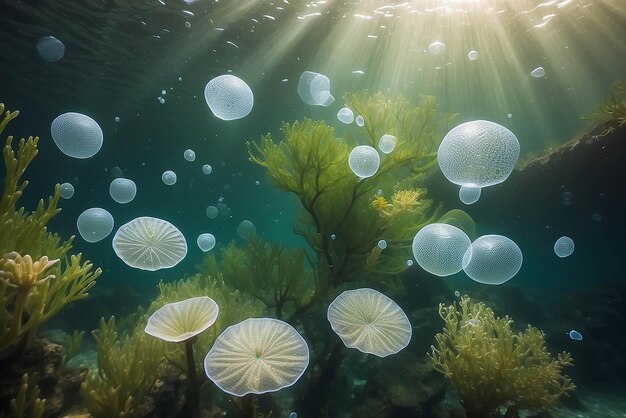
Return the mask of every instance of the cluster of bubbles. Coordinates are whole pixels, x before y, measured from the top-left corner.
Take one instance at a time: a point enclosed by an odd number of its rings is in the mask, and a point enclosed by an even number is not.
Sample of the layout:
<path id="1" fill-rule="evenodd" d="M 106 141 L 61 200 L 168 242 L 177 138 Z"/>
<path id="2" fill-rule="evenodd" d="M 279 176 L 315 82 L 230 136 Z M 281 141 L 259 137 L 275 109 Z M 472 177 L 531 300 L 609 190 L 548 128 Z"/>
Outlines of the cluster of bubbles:
<path id="1" fill-rule="evenodd" d="M 517 274 L 521 267 L 523 259 L 521 251 L 515 242 L 502 235 L 484 235 L 472 242 L 464 231 L 452 225 L 441 223 L 435 223 L 426 226 L 419 231 L 414 238 L 412 246 L 414 256 L 418 264 L 429 273 L 442 277 L 450 276 L 463 270 L 468 277 L 480 283 L 494 285 L 499 285 L 509 280 Z"/>

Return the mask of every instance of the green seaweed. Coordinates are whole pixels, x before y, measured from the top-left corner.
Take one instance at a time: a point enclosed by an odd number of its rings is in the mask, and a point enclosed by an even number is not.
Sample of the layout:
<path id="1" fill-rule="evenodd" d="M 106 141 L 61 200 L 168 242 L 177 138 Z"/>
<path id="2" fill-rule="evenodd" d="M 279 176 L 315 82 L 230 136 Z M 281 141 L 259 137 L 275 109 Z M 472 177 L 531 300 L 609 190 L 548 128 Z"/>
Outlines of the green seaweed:
<path id="1" fill-rule="evenodd" d="M 515 333 L 511 328 L 512 320 L 507 316 L 499 318 L 483 303 L 474 303 L 465 295 L 458 303 L 450 306 L 439 305 L 439 314 L 445 323 L 443 332 L 436 335 L 437 346 L 432 346 L 430 355 L 434 368 L 450 380 L 459 393 L 468 418 L 516 417 L 521 410 L 537 411 L 550 409 L 556 405 L 561 397 L 576 389 L 569 377 L 561 372 L 564 367 L 573 365 L 571 354 L 563 352 L 555 360 L 546 349 L 544 334 L 536 328 L 530 326 L 523 332 Z"/>
<path id="2" fill-rule="evenodd" d="M 6 169 L 3 192 L 0 203 L 0 298 L 0 359 L 17 352 L 38 329 L 68 304 L 85 298 L 101 272 L 100 268 L 94 269 L 89 261 L 81 262 L 81 254 L 71 255 L 73 237 L 63 241 L 58 235 L 47 230 L 47 224 L 60 210 L 57 206 L 60 195 L 60 185 L 56 185 L 52 196 L 48 198 L 47 205 L 42 198 L 33 212 L 28 212 L 24 207 L 18 208 L 17 204 L 29 181 L 22 179 L 29 165 L 38 154 L 38 137 L 23 138 L 18 141 L 17 150 L 13 146 L 13 137 L 9 136 L 2 152 Z M 19 113 L 6 111 L 0 119 L 0 134 Z M 0 114 L 4 113 L 4 104 L 0 104 Z M 41 271 L 37 263 L 45 267 Z"/>

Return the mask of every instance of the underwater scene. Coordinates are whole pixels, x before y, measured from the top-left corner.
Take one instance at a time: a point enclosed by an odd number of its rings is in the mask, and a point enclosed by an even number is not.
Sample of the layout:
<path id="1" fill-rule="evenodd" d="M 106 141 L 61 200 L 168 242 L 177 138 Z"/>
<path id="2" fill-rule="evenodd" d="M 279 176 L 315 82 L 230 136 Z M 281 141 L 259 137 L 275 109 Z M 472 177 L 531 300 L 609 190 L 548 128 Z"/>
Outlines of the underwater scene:
<path id="1" fill-rule="evenodd" d="M 3 150 L 0 208 L 0 418 L 410 418 L 626 418 L 626 0 L 0 0 L 0 134 Z"/>

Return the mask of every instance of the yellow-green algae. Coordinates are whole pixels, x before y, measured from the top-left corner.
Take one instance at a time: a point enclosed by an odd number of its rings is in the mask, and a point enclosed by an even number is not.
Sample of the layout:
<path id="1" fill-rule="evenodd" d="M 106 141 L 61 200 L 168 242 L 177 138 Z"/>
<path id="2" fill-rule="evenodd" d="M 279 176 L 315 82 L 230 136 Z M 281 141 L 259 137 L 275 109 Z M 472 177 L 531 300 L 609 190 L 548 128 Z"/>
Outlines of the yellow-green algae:
<path id="1" fill-rule="evenodd" d="M 19 139 L 16 150 L 13 145 L 13 136 L 8 136 L 3 151 L 6 174 L 0 205 L 0 300 L 0 359 L 18 351 L 39 328 L 69 303 L 85 298 L 101 272 L 100 268 L 94 269 L 89 261 L 81 262 L 81 254 L 71 255 L 73 236 L 64 241 L 60 236 L 47 230 L 47 224 L 60 210 L 57 206 L 60 194 L 59 184 L 55 186 L 54 193 L 48 200 L 47 205 L 42 198 L 33 213 L 17 206 L 18 201 L 28 184 L 28 180 L 21 180 L 26 170 L 38 153 L 38 136 Z M 0 104 L 0 135 L 11 120 L 18 116 L 19 112 L 5 111 L 4 104 Z"/>
<path id="2" fill-rule="evenodd" d="M 459 302 L 449 306 L 439 305 L 439 314 L 445 322 L 443 332 L 436 335 L 436 346 L 432 346 L 430 355 L 434 368 L 450 380 L 458 392 L 468 418 L 515 417 L 522 410 L 546 410 L 556 406 L 560 397 L 573 391 L 575 387 L 568 376 L 561 373 L 564 367 L 574 365 L 571 356 L 568 352 L 559 353 L 555 360 L 546 349 L 543 331 L 530 326 L 523 332 L 516 333 L 511 329 L 512 319 L 507 316 L 499 318 L 483 303 L 473 303 L 468 296 L 463 296 Z"/>

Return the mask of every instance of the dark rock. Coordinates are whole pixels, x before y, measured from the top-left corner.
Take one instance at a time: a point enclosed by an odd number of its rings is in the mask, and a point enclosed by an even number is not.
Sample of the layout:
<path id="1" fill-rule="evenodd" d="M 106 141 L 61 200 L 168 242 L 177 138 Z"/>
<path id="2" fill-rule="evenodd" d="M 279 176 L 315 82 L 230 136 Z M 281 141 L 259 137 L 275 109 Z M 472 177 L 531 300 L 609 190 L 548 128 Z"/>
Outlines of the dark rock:
<path id="1" fill-rule="evenodd" d="M 87 368 L 62 368 L 62 361 L 63 347 L 46 339 L 35 338 L 30 340 L 19 357 L 9 365 L 3 366 L 3 372 L 0 376 L 0 411 L 8 412 L 11 399 L 15 398 L 18 392 L 20 379 L 26 373 L 31 377 L 35 372 L 38 377 L 38 385 L 40 390 L 39 399 L 46 399 L 44 416 L 49 417 L 57 417 L 64 413 L 76 403 L 78 399 L 80 387 L 85 378 L 87 372 Z"/>
<path id="2" fill-rule="evenodd" d="M 360 415 L 368 406 L 380 412 L 379 417 L 427 417 L 432 416 L 432 410 L 445 394 L 445 385 L 443 377 L 433 369 L 430 359 L 423 355 L 416 355 L 413 350 L 406 349 L 397 354 L 377 361 L 376 368 L 373 376 L 368 380 L 363 394 L 364 400 L 360 405 L 353 409 L 352 416 L 375 416 L 373 415 Z"/>

